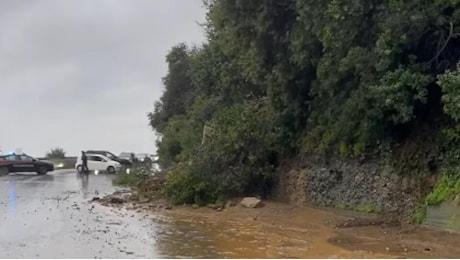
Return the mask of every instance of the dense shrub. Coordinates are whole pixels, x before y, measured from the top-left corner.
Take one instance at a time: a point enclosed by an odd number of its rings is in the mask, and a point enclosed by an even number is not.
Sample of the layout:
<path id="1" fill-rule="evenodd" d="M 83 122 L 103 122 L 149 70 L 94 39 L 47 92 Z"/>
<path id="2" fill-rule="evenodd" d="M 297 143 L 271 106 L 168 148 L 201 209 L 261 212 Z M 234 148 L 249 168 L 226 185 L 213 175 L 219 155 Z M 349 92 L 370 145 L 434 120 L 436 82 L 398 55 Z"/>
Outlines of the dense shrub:
<path id="1" fill-rule="evenodd" d="M 298 155 L 299 151 L 314 152 L 338 152 L 342 155 L 359 156 L 405 142 L 421 129 L 429 129 L 423 134 L 436 136 L 441 132 L 445 133 L 446 140 L 459 140 L 460 100 L 460 68 L 456 65 L 460 60 L 460 2 L 440 0 L 429 1 L 335 0 L 293 0 L 279 1 L 207 0 L 206 43 L 196 48 L 189 48 L 183 44 L 176 45 L 167 56 L 168 72 L 164 79 L 165 92 L 149 115 L 150 124 L 159 135 L 158 152 L 162 168 L 182 164 L 181 171 L 170 174 L 170 194 L 178 203 L 213 200 L 220 196 L 245 193 L 265 193 L 279 159 Z M 446 144 L 445 155 L 458 163 L 459 145 Z M 211 140 L 201 145 L 204 124 L 212 125 L 214 130 Z M 254 100 L 266 100 L 258 105 Z M 211 190 L 203 195 L 204 187 Z"/>

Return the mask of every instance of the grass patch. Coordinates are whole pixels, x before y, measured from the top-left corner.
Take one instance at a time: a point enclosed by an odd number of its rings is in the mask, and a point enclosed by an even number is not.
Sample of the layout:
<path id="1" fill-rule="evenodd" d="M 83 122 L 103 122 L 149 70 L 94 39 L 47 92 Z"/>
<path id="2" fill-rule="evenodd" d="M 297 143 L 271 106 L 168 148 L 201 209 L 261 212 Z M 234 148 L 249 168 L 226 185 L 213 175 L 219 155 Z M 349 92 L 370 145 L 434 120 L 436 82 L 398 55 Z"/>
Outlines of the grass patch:
<path id="1" fill-rule="evenodd" d="M 460 179 L 458 175 L 448 172 L 443 175 L 436 185 L 434 189 L 426 198 L 426 204 L 433 206 L 441 204 L 443 202 L 453 198 L 456 195 L 460 194 Z"/>
<path id="2" fill-rule="evenodd" d="M 118 175 L 112 180 L 113 185 L 120 186 L 133 186 L 137 184 L 138 182 L 142 180 L 140 177 L 132 174 L 130 174 L 123 173 Z"/>
<path id="3" fill-rule="evenodd" d="M 342 209 L 354 211 L 364 213 L 378 213 L 381 211 L 375 207 L 371 205 L 364 205 L 352 206 L 342 203 L 340 203 L 335 206 L 335 207 L 339 209 Z"/>
<path id="4" fill-rule="evenodd" d="M 415 211 L 412 217 L 412 222 L 415 224 L 421 224 L 426 220 L 426 216 L 427 206 L 424 202 L 424 204 L 419 205 Z"/>
<path id="5" fill-rule="evenodd" d="M 355 211 L 365 213 L 378 213 L 381 211 L 379 210 L 375 207 L 371 205 L 359 205 L 354 208 Z"/>
<path id="6" fill-rule="evenodd" d="M 126 174 L 126 170 L 122 170 L 112 181 L 113 185 L 120 186 L 132 186 L 137 185 L 140 181 L 144 180 L 150 176 L 150 171 L 147 169 L 143 167 L 138 167 L 130 169 L 129 175 L 127 172 Z"/>
<path id="7" fill-rule="evenodd" d="M 347 205 L 343 203 L 340 203 L 336 205 L 336 208 L 341 209 L 348 209 L 348 206 Z"/>
<path id="8" fill-rule="evenodd" d="M 422 224 L 426 219 L 427 206 L 435 206 L 439 205 L 444 202 L 454 198 L 456 195 L 460 194 L 460 176 L 455 172 L 457 171 L 446 171 L 436 185 L 432 192 L 428 194 L 423 202 L 417 207 L 412 216 L 413 223 L 418 224 Z"/>

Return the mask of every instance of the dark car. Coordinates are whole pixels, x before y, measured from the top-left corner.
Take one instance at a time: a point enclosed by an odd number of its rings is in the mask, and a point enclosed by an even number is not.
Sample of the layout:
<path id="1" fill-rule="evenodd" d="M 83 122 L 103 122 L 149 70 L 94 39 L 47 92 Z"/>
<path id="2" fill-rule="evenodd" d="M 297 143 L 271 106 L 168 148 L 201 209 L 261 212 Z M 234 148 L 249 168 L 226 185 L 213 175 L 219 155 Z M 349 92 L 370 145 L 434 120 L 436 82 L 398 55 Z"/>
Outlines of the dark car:
<path id="1" fill-rule="evenodd" d="M 12 154 L 8 155 L 0 155 L 0 175 L 6 175 L 11 172 L 35 172 L 40 175 L 44 175 L 51 171 L 54 171 L 54 165 L 50 162 L 39 160 L 25 154 L 15 155 L 17 154 Z"/>
<path id="2" fill-rule="evenodd" d="M 111 159 L 112 160 L 119 162 L 122 166 L 132 166 L 132 162 L 131 161 L 127 159 L 121 158 L 108 151 L 100 150 L 89 150 L 85 152 L 88 154 L 99 154 L 107 157 Z"/>

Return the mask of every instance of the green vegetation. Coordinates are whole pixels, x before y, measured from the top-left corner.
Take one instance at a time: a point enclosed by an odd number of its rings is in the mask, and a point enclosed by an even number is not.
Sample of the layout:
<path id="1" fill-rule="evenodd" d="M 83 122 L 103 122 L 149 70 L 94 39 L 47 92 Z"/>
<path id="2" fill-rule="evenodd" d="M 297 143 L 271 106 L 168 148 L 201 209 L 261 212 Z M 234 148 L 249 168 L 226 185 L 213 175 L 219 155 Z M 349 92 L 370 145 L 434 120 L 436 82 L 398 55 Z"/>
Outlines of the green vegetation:
<path id="1" fill-rule="evenodd" d="M 356 207 L 354 207 L 354 210 L 358 212 L 369 213 L 378 213 L 381 211 L 379 210 L 375 207 L 371 205 L 360 205 Z"/>
<path id="2" fill-rule="evenodd" d="M 426 203 L 421 203 L 416 209 L 412 217 L 412 223 L 417 224 L 422 224 L 426 219 L 426 215 L 427 207 Z"/>
<path id="3" fill-rule="evenodd" d="M 418 206 L 414 212 L 412 217 L 414 223 L 419 224 L 423 223 L 425 221 L 427 208 L 429 206 L 436 206 L 442 203 L 454 199 L 455 195 L 460 195 L 460 176 L 456 170 L 450 170 L 444 172 L 444 173 L 434 188 Z"/>
<path id="4" fill-rule="evenodd" d="M 66 151 L 65 153 L 64 149 L 58 147 L 54 149 L 52 149 L 48 152 L 47 153 L 45 157 L 48 159 L 64 159 L 66 156 Z"/>
<path id="5" fill-rule="evenodd" d="M 443 135 L 448 142 L 435 141 L 441 147 L 433 156 L 447 158 L 450 164 L 458 162 L 460 142 L 459 126 L 460 114 L 460 66 L 460 2 L 443 0 L 423 1 L 375 0 L 371 1 L 357 0 L 289 0 L 283 1 L 207 0 L 206 43 L 194 48 L 181 44 L 174 47 L 167 56 L 169 70 L 164 79 L 165 91 L 149 115 L 150 125 L 159 134 L 158 151 L 161 168 L 183 165 L 169 174 L 166 186 L 167 193 L 175 203 L 205 203 L 236 194 L 256 194 L 265 195 L 269 192 L 275 170 L 281 160 L 294 157 L 302 153 L 338 153 L 344 156 L 359 156 L 402 144 L 415 135 L 427 137 Z M 207 138 L 202 142 L 204 125 L 212 130 L 205 134 Z M 426 163 L 426 155 L 414 159 Z"/>
<path id="6" fill-rule="evenodd" d="M 341 203 L 337 205 L 336 204 L 336 208 L 343 209 L 351 210 L 353 211 L 365 213 L 379 213 L 380 211 L 379 209 L 372 205 L 366 205 L 366 204 L 355 206 L 351 206 Z"/>
<path id="7" fill-rule="evenodd" d="M 456 195 L 460 195 L 460 176 L 452 173 L 445 173 L 441 178 L 434 189 L 426 198 L 426 205 L 438 205 L 447 200 L 452 199 Z"/>
<path id="8" fill-rule="evenodd" d="M 144 180 L 150 176 L 150 171 L 142 166 L 131 168 L 128 174 L 125 169 L 120 172 L 112 181 L 113 184 L 119 186 L 132 186 L 137 185 L 140 181 Z"/>
<path id="9" fill-rule="evenodd" d="M 133 186 L 140 182 L 142 179 L 138 176 L 131 174 L 123 173 L 121 173 L 115 177 L 112 181 L 113 184 L 119 186 Z"/>

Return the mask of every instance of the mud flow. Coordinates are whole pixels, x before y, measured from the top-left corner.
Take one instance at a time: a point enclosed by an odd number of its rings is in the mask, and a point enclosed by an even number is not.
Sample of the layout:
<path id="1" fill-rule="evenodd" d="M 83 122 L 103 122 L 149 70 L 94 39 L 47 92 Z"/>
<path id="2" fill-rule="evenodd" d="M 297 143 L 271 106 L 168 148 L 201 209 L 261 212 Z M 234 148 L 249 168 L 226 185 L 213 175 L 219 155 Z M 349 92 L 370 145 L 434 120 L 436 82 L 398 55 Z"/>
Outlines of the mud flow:
<path id="1" fill-rule="evenodd" d="M 405 258 L 459 258 L 459 235 L 407 226 L 397 226 L 384 227 L 380 225 L 357 226 L 352 224 L 353 219 L 348 215 L 338 212 L 265 201 L 265 207 L 253 209 L 244 208 L 238 205 L 219 211 L 209 208 L 173 207 L 157 201 L 137 204 L 121 200 L 109 207 L 100 203 L 101 198 L 114 193 L 125 194 L 112 185 L 113 175 L 91 175 L 84 179 L 73 171 L 57 171 L 45 176 L 33 174 L 14 174 L 0 178 L 0 258 Z M 345 221 L 349 225 L 336 225 Z"/>

